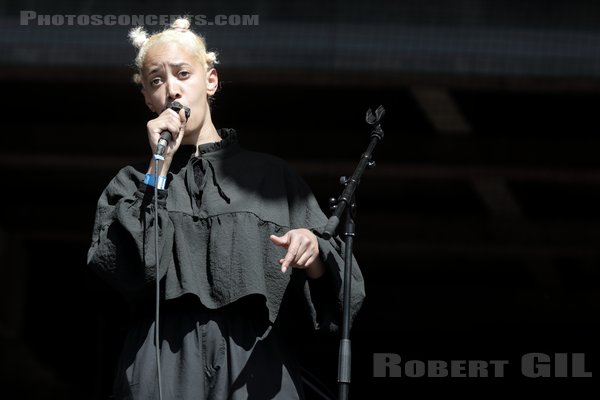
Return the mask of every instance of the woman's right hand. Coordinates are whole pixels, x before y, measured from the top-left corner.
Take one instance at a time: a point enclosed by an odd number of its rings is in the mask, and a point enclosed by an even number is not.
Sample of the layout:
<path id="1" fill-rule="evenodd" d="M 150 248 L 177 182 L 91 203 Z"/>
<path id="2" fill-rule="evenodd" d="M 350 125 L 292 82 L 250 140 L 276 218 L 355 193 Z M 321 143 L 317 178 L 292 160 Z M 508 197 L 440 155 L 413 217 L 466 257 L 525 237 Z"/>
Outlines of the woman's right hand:
<path id="1" fill-rule="evenodd" d="M 178 113 L 168 107 L 156 118 L 147 122 L 147 132 L 150 146 L 152 150 L 152 155 L 156 154 L 157 145 L 162 131 L 167 131 L 171 132 L 172 138 L 167 146 L 163 155 L 164 159 L 160 164 L 159 169 L 159 175 L 166 176 L 170 167 L 171 160 L 181 143 L 184 135 L 186 122 L 185 112 L 183 108 Z M 147 173 L 154 174 L 155 163 L 152 159 Z"/>
<path id="2" fill-rule="evenodd" d="M 165 159 L 171 159 L 181 144 L 184 134 L 186 121 L 185 112 L 182 108 L 178 113 L 168 107 L 156 118 L 148 121 L 147 126 L 148 139 L 152 150 L 152 154 L 156 153 L 157 146 L 160 136 L 163 131 L 167 131 L 171 132 L 172 138 L 167 146 L 163 155 Z"/>

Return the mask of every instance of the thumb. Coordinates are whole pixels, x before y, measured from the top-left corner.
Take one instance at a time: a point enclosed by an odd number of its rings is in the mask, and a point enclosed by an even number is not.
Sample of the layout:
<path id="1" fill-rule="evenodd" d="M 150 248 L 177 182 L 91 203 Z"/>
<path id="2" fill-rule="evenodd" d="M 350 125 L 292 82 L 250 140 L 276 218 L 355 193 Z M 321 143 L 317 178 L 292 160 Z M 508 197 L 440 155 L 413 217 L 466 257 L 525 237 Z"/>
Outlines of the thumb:
<path id="1" fill-rule="evenodd" d="M 280 237 L 279 237 L 275 235 L 270 235 L 270 239 L 275 245 L 283 247 L 287 247 L 289 244 L 289 236 L 286 232 L 286 234 Z"/>
<path id="2" fill-rule="evenodd" d="M 178 114 L 183 125 L 184 124 L 187 122 L 188 118 L 186 116 L 185 109 L 183 108 L 181 109 L 180 109 Z"/>

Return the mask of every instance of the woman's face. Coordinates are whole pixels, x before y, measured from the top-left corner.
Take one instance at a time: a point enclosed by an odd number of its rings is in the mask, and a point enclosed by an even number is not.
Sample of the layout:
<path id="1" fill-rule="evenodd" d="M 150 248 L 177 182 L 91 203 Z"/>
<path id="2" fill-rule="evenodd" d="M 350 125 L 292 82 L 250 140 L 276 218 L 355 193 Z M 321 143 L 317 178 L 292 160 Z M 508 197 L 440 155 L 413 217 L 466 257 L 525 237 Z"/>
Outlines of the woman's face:
<path id="1" fill-rule="evenodd" d="M 175 42 L 164 42 L 155 44 L 147 51 L 142 68 L 142 76 L 143 92 L 146 103 L 152 112 L 159 114 L 165 109 L 167 103 L 176 100 L 191 109 L 190 117 L 186 125 L 186 132 L 196 132 L 203 126 L 209 110 L 207 96 L 215 94 L 218 84 L 218 77 L 215 69 L 206 71 L 204 66 L 197 57 L 192 54 L 187 48 Z"/>

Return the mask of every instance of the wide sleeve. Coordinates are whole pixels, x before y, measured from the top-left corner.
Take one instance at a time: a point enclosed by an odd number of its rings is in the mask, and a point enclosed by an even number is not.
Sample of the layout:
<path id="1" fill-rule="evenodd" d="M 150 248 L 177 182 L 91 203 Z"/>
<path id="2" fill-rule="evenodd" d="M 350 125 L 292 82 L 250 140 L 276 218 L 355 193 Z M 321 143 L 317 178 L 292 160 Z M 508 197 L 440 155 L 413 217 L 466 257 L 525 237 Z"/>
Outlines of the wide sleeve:
<path id="1" fill-rule="evenodd" d="M 320 257 L 324 261 L 326 268 L 324 275 L 317 279 L 311 279 L 307 277 L 304 286 L 304 295 L 316 329 L 325 329 L 329 331 L 337 331 L 341 325 L 343 305 L 343 292 L 345 272 L 345 243 L 337 235 L 327 240 L 320 236 L 326 224 L 328 219 L 322 211 L 311 190 L 301 177 L 290 171 L 288 178 L 288 203 L 290 210 L 292 228 L 308 228 L 318 237 Z M 352 256 L 351 274 L 350 319 L 351 324 L 361 307 L 365 297 L 365 289 L 363 277 L 359 266 L 354 256 Z"/>
<path id="2" fill-rule="evenodd" d="M 160 277 L 163 277 L 172 258 L 172 251 L 174 230 L 166 208 L 167 190 L 159 190 L 158 198 L 158 219 L 154 207 L 154 187 L 145 185 L 142 180 L 143 174 L 129 166 L 120 171 L 103 192 L 98 202 L 92 237 L 92 242 L 88 252 L 87 264 L 106 281 L 130 300 L 134 301 L 144 295 L 146 290 L 156 281 L 155 232 L 155 224 L 158 220 L 159 243 Z"/>

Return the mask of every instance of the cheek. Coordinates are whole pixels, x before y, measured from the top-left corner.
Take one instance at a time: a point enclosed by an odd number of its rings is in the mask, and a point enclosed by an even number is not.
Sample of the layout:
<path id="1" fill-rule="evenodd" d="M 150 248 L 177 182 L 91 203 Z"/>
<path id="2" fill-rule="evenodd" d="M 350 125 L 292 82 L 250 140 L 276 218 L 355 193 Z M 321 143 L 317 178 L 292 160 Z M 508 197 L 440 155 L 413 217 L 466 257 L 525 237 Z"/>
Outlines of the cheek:
<path id="1" fill-rule="evenodd" d="M 206 99 L 206 92 L 205 88 L 201 87 L 196 87 L 196 90 L 194 90 L 192 95 L 193 96 L 189 97 L 191 103 L 196 107 L 202 107 L 207 100 Z"/>
<path id="2" fill-rule="evenodd" d="M 160 107 L 160 103 L 158 99 L 160 98 L 160 94 L 159 96 L 156 91 L 149 91 L 145 89 L 143 93 L 144 101 L 146 104 L 151 110 L 151 111 L 156 112 Z"/>
<path id="3" fill-rule="evenodd" d="M 156 91 L 150 96 L 150 100 L 153 105 L 157 107 L 160 102 L 160 99 L 162 99 L 165 97 L 159 92 L 161 91 Z"/>

